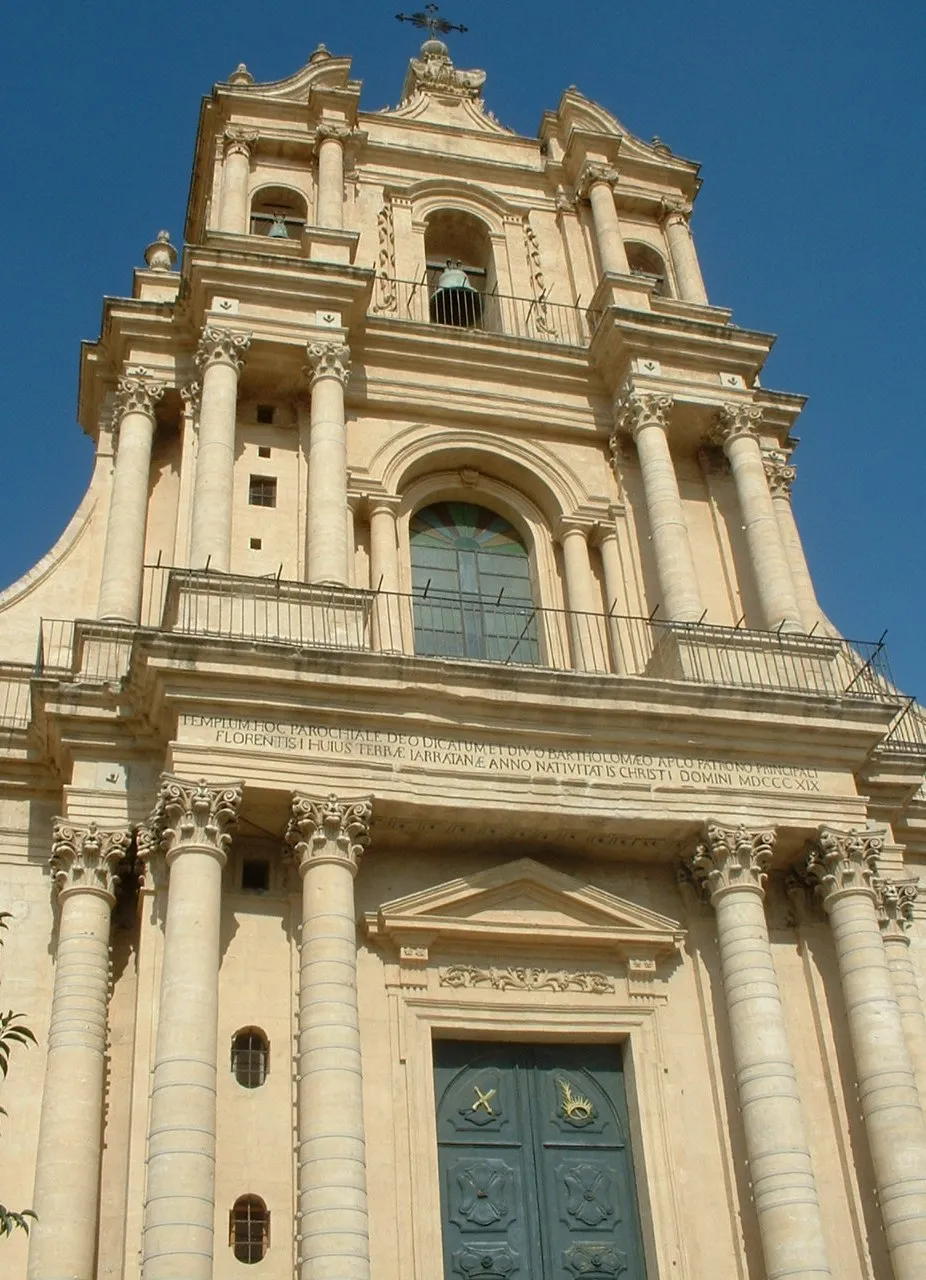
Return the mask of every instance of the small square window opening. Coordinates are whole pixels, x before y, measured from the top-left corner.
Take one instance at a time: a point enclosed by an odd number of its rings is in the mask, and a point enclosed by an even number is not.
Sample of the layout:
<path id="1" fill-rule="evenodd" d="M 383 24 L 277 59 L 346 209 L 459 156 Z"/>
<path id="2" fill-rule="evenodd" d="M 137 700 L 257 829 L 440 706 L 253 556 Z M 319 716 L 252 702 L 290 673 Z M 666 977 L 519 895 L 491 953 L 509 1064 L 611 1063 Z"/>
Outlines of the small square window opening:
<path id="1" fill-rule="evenodd" d="M 262 546 L 262 539 L 257 537 L 251 537 L 249 540 L 249 548 L 252 550 L 261 550 Z"/>
<path id="2" fill-rule="evenodd" d="M 270 863 L 265 859 L 244 859 L 242 865 L 241 886 L 243 890 L 255 892 L 265 892 L 269 890 L 270 884 Z"/>
<path id="3" fill-rule="evenodd" d="M 267 507 L 275 507 L 277 498 L 277 478 L 255 475 L 251 475 L 249 481 L 249 504 Z"/>
<path id="4" fill-rule="evenodd" d="M 271 448 L 268 446 L 258 446 L 258 456 L 262 458 L 271 458 Z"/>
<path id="5" fill-rule="evenodd" d="M 256 419 L 259 424 L 272 424 L 274 420 L 274 405 L 258 404 L 256 412 Z"/>

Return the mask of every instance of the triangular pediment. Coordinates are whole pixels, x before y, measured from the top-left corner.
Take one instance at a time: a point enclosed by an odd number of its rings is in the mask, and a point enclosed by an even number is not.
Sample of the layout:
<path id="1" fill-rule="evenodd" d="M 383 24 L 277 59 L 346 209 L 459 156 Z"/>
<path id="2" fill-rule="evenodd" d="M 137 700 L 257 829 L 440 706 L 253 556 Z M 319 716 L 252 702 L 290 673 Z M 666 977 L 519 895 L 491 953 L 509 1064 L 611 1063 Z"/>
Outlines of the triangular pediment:
<path id="1" fill-rule="evenodd" d="M 420 938 L 426 946 L 438 939 L 503 938 L 513 942 L 537 941 L 549 945 L 583 945 L 625 950 L 675 951 L 683 933 L 679 923 L 526 857 L 389 902 L 365 917 L 366 930 L 372 938 L 389 939 L 404 945 Z"/>

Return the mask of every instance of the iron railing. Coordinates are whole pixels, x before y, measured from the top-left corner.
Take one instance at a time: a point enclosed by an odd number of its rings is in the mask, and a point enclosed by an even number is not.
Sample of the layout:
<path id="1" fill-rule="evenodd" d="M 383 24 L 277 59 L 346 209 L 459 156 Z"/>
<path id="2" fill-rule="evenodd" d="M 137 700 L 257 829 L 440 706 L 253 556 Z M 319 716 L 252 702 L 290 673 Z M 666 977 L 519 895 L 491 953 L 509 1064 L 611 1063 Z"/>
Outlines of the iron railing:
<path id="1" fill-rule="evenodd" d="M 901 701 L 892 680 L 883 644 L 669 621 L 610 613 L 606 615 L 538 607 L 527 601 L 443 595 L 426 589 L 410 595 L 154 566 L 146 568 L 140 628 L 94 622 L 43 620 L 37 665 L 38 674 L 65 674 L 85 680 L 117 680 L 127 671 L 135 635 L 140 630 L 308 650 L 359 651 L 406 654 L 449 661 L 666 680 L 722 687 Z"/>
<path id="2" fill-rule="evenodd" d="M 30 680 L 33 674 L 32 668 L 26 664 L 4 663 L 0 669 L 0 730 L 25 729 L 30 721 L 31 705 Z"/>
<path id="3" fill-rule="evenodd" d="M 884 745 L 892 750 L 907 754 L 926 755 L 926 708 L 917 703 L 916 699 L 910 698 L 893 722 L 884 740 Z"/>
<path id="4" fill-rule="evenodd" d="M 470 333 L 497 334 L 583 348 L 589 345 L 600 315 L 588 308 L 551 302 L 548 298 L 526 299 L 490 292 L 447 300 L 443 306 L 437 306 L 433 292 L 427 280 L 417 282 L 394 279 L 379 275 L 376 280 L 370 311 L 371 316 L 465 330 Z"/>

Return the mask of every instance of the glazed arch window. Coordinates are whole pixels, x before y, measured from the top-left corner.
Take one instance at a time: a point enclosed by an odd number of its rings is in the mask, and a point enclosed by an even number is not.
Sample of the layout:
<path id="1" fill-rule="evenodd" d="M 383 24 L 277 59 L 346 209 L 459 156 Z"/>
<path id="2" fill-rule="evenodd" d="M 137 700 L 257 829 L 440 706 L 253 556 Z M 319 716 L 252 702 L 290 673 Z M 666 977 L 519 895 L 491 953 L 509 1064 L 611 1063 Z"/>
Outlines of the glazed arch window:
<path id="1" fill-rule="evenodd" d="M 307 202 L 300 193 L 289 188 L 276 186 L 263 188 L 254 194 L 251 205 L 250 234 L 283 239 L 300 239 L 307 220 Z"/>
<path id="2" fill-rule="evenodd" d="M 415 652 L 421 655 L 531 665 L 540 663 L 537 611 L 533 601 L 529 553 L 519 533 L 508 521 L 490 509 L 464 502 L 442 502 L 420 509 L 411 520 L 409 533 L 412 574 Z"/>
<path id="3" fill-rule="evenodd" d="M 236 1201 L 229 1215 L 229 1241 L 236 1260 L 246 1264 L 259 1263 L 265 1258 L 270 1242 L 270 1214 L 264 1201 L 256 1195 L 245 1195 Z"/>
<path id="4" fill-rule="evenodd" d="M 231 1050 L 231 1069 L 238 1084 L 245 1088 L 252 1089 L 262 1086 L 266 1081 L 269 1065 L 269 1041 L 263 1031 L 256 1027 L 247 1027 L 236 1032 L 232 1039 Z"/>
<path id="5" fill-rule="evenodd" d="M 638 242 L 625 242 L 625 249 L 631 274 L 654 277 L 656 282 L 653 292 L 659 296 L 669 296 L 666 265 L 658 251 L 646 244 Z"/>

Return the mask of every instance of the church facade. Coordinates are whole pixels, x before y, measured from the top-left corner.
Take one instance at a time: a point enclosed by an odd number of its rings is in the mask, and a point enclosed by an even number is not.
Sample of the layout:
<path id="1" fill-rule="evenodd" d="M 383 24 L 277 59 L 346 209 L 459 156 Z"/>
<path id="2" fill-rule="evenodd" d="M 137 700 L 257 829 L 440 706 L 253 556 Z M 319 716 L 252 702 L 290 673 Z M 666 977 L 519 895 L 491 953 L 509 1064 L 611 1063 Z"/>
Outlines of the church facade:
<path id="1" fill-rule="evenodd" d="M 791 508 L 793 429 L 804 401 L 759 381 L 772 341 L 708 300 L 688 222 L 700 182 L 697 165 L 629 134 L 614 116 L 571 87 L 531 139 L 513 134 L 484 107 L 484 72 L 459 70 L 433 37 L 411 62 L 397 108 L 365 111 L 349 60 L 320 47 L 291 79 L 259 85 L 242 65 L 202 103 L 182 254 L 160 233 L 125 298 L 106 298 L 100 339 L 82 347 L 78 417 L 97 448 L 89 491 L 56 547 L 0 598 L 0 683 L 3 687 L 0 1008 L 24 1010 L 39 1044 L 14 1049 L 1 1095 L 0 1200 L 39 1216 L 0 1243 L 3 1274 L 41 1280 L 577 1280 L 921 1279 L 926 1273 L 926 1039 L 923 906 L 916 889 L 926 854 L 926 737 L 919 714 L 892 684 L 881 647 L 844 640 L 820 611 Z"/>

